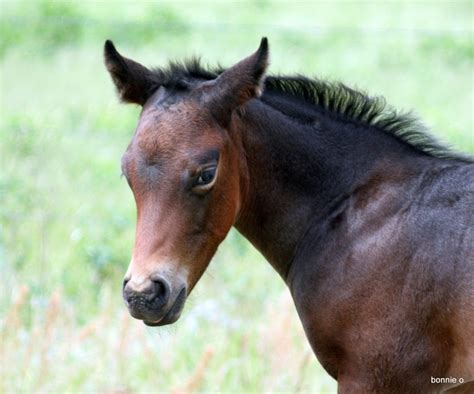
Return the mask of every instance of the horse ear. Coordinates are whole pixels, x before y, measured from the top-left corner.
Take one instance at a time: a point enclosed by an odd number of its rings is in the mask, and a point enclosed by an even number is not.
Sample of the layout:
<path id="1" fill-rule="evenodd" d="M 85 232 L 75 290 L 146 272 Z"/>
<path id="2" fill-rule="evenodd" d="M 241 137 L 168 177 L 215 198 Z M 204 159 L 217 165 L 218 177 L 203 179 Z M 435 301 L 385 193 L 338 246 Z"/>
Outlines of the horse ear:
<path id="1" fill-rule="evenodd" d="M 119 95 L 122 101 L 144 105 L 147 100 L 159 86 L 157 79 L 153 72 L 144 66 L 130 59 L 123 57 L 116 49 L 111 40 L 106 40 L 104 48 L 104 58 L 106 67 L 109 72 L 116 87 Z"/>
<path id="2" fill-rule="evenodd" d="M 268 41 L 265 36 L 261 41 L 260 45 L 256 52 L 244 59 L 225 71 L 210 83 L 209 96 L 209 104 L 211 112 L 219 122 L 221 122 L 225 127 L 230 120 L 233 110 L 243 105 L 249 100 L 261 96 L 263 89 L 265 72 L 268 65 L 269 51 Z"/>

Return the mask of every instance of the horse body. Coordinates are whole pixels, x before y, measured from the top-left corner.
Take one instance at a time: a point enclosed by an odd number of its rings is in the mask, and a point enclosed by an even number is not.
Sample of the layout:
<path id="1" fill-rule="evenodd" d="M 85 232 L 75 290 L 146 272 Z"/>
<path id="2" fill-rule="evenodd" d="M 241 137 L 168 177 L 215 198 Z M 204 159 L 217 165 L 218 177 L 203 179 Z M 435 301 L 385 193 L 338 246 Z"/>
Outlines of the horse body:
<path id="1" fill-rule="evenodd" d="M 474 362 L 472 352 L 474 348 L 473 320 L 469 313 L 474 307 L 472 265 L 473 219 L 466 216 L 465 203 L 472 207 L 473 201 L 460 201 L 451 206 L 456 198 L 456 191 L 449 190 L 441 201 L 438 196 L 431 197 L 432 190 L 420 190 L 420 184 L 415 177 L 411 200 L 407 198 L 406 184 L 387 186 L 376 184 L 375 188 L 383 187 L 384 191 L 364 190 L 363 194 L 370 193 L 378 198 L 367 201 L 367 196 L 356 195 L 347 202 L 347 207 L 341 211 L 342 218 L 333 219 L 326 225 L 330 228 L 337 220 L 337 227 L 308 240 L 293 264 L 289 281 L 297 308 L 313 348 L 328 372 L 340 382 L 347 381 L 365 391 L 381 392 L 394 387 L 405 392 L 431 389 L 430 377 L 460 376 L 466 381 L 473 379 Z M 458 231 L 461 223 L 470 233 Z M 420 178 L 432 176 L 425 173 Z"/>
<path id="2" fill-rule="evenodd" d="M 178 319 L 186 298 L 206 268 L 217 247 L 233 224 L 269 261 L 289 287 L 310 344 L 325 370 L 338 381 L 340 392 L 406 392 L 435 391 L 453 387 L 470 391 L 474 378 L 474 166 L 471 159 L 453 154 L 432 142 L 412 119 L 386 112 L 382 103 L 347 88 L 298 78 L 272 77 L 263 80 L 269 50 L 265 40 L 257 52 L 229 69 L 213 73 L 194 65 L 152 71 L 118 54 L 110 42 L 106 46 L 106 63 L 123 99 L 144 106 L 137 131 L 123 159 L 123 168 L 135 196 L 138 210 L 137 237 L 131 263 L 124 284 L 124 297 L 132 315 L 150 325 L 170 324 Z M 458 381 L 444 385 L 431 379 L 451 377 Z"/>
<path id="3" fill-rule="evenodd" d="M 269 110 L 256 103 L 248 106 L 240 127 L 247 136 L 246 160 L 251 184 L 247 204 L 236 226 L 266 257 L 287 282 L 309 341 L 324 368 L 342 385 L 347 382 L 348 391 L 379 392 L 395 387 L 406 392 L 431 389 L 431 377 L 461 376 L 466 382 L 473 379 L 474 320 L 468 312 L 474 310 L 473 268 L 474 220 L 471 209 L 474 204 L 474 166 L 465 162 L 427 157 L 389 140 L 390 150 L 380 149 L 363 157 L 364 164 L 353 168 L 355 156 L 364 154 L 353 146 L 351 136 L 360 138 L 361 130 L 347 130 L 351 153 L 334 144 L 332 139 L 341 139 L 340 124 L 333 130 L 323 128 L 332 138 L 315 138 L 322 154 L 305 156 L 308 142 L 297 143 L 298 132 L 275 112 L 266 117 L 257 112 Z M 282 155 L 293 159 L 292 165 L 280 164 Z M 262 118 L 266 120 L 262 127 L 257 127 Z"/>

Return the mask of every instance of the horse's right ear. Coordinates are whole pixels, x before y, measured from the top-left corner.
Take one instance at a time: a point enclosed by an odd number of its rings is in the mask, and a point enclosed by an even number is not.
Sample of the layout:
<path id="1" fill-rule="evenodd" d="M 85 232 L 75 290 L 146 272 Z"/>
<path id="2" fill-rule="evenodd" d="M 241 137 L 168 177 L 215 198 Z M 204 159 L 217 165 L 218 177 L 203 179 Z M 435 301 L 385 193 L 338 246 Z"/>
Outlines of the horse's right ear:
<path id="1" fill-rule="evenodd" d="M 244 104 L 251 99 L 259 97 L 262 93 L 266 69 L 268 65 L 269 53 L 269 47 L 267 38 L 263 37 L 256 52 L 226 70 L 222 73 L 214 80 L 208 82 L 203 85 L 207 92 L 207 101 L 211 112 L 218 121 L 225 127 L 230 120 L 233 111 Z"/>
<path id="2" fill-rule="evenodd" d="M 130 59 L 123 57 L 116 49 L 111 40 L 106 40 L 104 48 L 104 56 L 106 68 L 109 72 L 116 87 L 120 98 L 123 102 L 135 103 L 143 106 L 147 100 L 159 86 L 157 76 L 150 70 L 144 66 Z"/>

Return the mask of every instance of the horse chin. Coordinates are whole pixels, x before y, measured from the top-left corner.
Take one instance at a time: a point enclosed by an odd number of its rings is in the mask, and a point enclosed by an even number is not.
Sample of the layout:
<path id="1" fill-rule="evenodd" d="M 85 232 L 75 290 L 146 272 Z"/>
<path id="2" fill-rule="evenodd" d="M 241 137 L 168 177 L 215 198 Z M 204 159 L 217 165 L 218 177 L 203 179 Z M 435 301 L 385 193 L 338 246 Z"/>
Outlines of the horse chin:
<path id="1" fill-rule="evenodd" d="M 179 314 L 175 316 L 174 315 L 171 319 L 166 316 L 162 319 L 158 321 L 154 322 L 147 321 L 143 321 L 143 322 L 146 326 L 153 327 L 163 326 L 167 325 L 172 324 L 178 320 L 180 316 Z"/>

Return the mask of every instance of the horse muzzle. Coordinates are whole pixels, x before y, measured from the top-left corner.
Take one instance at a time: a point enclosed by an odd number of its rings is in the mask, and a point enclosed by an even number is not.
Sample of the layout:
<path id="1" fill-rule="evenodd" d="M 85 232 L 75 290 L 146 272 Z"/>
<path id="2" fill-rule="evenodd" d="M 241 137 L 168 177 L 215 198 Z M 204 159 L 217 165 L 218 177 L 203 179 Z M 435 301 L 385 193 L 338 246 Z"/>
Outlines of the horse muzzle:
<path id="1" fill-rule="evenodd" d="M 153 326 L 159 326 L 173 323 L 179 319 L 182 310 L 186 299 L 187 293 L 186 286 L 172 286 L 166 278 L 155 273 L 146 280 L 136 281 L 132 279 L 125 279 L 123 285 L 123 297 L 126 305 L 132 317 L 143 321 L 146 325 Z"/>

